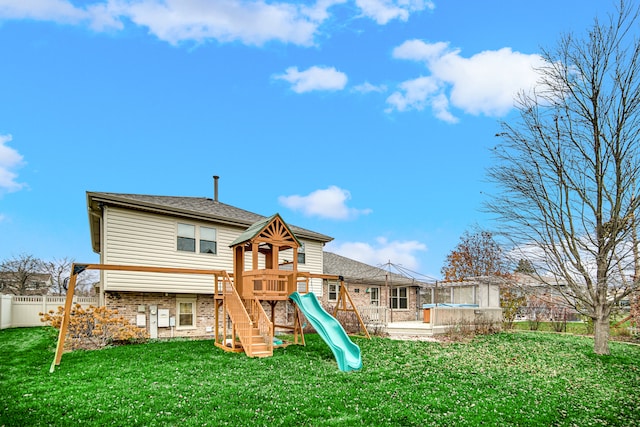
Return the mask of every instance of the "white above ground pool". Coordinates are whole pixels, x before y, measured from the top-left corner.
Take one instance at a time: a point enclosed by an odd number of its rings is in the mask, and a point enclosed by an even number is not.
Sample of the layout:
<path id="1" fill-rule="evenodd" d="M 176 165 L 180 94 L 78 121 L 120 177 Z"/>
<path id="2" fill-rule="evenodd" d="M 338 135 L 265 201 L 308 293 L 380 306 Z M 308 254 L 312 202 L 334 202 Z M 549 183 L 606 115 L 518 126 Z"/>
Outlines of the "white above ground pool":
<path id="1" fill-rule="evenodd" d="M 448 307 L 453 308 L 477 308 L 480 306 L 477 304 L 463 304 L 445 303 L 441 303 L 439 304 L 423 304 L 422 308 L 425 309 L 436 308 L 444 308 Z"/>

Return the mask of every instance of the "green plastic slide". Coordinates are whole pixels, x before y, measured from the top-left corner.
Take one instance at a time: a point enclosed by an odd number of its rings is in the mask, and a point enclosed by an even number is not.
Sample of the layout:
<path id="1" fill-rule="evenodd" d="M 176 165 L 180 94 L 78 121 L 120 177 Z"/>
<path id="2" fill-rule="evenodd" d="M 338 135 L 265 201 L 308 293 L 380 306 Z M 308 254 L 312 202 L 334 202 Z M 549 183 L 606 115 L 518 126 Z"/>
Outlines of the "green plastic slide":
<path id="1" fill-rule="evenodd" d="M 360 348 L 354 343 L 351 340 L 340 323 L 332 316 L 323 309 L 315 294 L 311 292 L 303 295 L 295 292 L 288 297 L 293 301 L 322 338 L 330 347 L 341 371 L 359 370 L 362 366 L 361 353 Z"/>

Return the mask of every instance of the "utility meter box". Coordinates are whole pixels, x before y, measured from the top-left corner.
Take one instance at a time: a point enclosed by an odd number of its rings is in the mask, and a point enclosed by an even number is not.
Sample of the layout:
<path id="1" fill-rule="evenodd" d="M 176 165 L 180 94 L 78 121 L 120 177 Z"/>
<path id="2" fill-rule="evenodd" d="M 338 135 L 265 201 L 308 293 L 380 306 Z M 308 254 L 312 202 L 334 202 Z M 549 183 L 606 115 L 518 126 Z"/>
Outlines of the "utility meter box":
<path id="1" fill-rule="evenodd" d="M 168 327 L 170 326 L 169 319 L 169 309 L 158 309 L 158 327 Z"/>
<path id="2" fill-rule="evenodd" d="M 141 327 L 145 327 L 146 325 L 146 315 L 144 314 L 137 314 L 136 317 L 136 326 Z"/>

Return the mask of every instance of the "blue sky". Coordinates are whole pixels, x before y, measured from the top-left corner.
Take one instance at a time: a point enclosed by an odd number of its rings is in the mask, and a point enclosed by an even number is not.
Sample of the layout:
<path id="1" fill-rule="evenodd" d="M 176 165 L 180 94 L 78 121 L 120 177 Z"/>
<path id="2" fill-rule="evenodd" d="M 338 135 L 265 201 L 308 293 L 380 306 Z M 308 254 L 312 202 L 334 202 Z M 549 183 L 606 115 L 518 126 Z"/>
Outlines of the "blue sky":
<path id="1" fill-rule="evenodd" d="M 335 237 L 326 249 L 376 266 L 389 262 L 437 279 L 447 254 L 455 247 L 464 231 L 476 227 L 496 227 L 481 206 L 493 189 L 485 177 L 500 120 L 513 120 L 513 93 L 532 86 L 541 48 L 553 48 L 561 33 L 585 31 L 594 21 L 613 11 L 613 2 L 597 0 L 480 1 L 444 0 L 323 0 L 299 2 L 235 0 L 0 0 L 0 199 L 0 260 L 28 253 L 47 260 L 68 257 L 80 262 L 98 262 L 98 255 L 91 251 L 86 208 L 86 191 L 213 197 L 213 175 L 220 175 L 219 200 L 266 216 L 278 212 L 287 222 Z"/>

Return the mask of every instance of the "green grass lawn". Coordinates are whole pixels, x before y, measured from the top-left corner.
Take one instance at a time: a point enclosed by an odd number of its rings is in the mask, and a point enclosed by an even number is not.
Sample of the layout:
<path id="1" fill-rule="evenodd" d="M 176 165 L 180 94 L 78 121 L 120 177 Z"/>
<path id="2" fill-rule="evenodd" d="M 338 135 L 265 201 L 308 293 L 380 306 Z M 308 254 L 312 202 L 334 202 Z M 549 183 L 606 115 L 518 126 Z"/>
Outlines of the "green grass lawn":
<path id="1" fill-rule="evenodd" d="M 640 343 L 640 338 L 631 336 L 628 327 L 631 325 L 627 322 L 617 327 L 612 326 L 610 332 L 612 340 L 622 340 L 631 342 Z M 589 328 L 588 324 L 584 322 L 566 322 L 566 332 L 571 334 L 586 335 L 593 335 L 593 330 Z M 537 331 L 544 332 L 555 332 L 554 324 L 550 322 L 539 322 Z M 529 321 L 519 321 L 513 323 L 513 330 L 523 330 L 527 331 L 531 329 Z"/>
<path id="2" fill-rule="evenodd" d="M 566 332 L 569 333 L 586 335 L 590 332 L 586 323 L 582 322 L 566 322 Z M 539 322 L 537 330 L 543 332 L 555 332 L 552 322 Z M 525 321 L 519 321 L 513 323 L 513 328 L 517 330 L 530 330 L 529 322 Z"/>
<path id="3" fill-rule="evenodd" d="M 214 347 L 212 341 L 182 341 L 160 342 L 65 354 L 59 367 L 50 375 L 49 369 L 54 353 L 56 331 L 48 328 L 0 330 L 0 426 L 137 425 L 204 426 L 288 425 L 329 426 L 365 425 L 369 426 L 432 425 L 438 426 L 515 425 L 540 426 L 632 426 L 640 423 L 640 346 L 611 342 L 611 356 L 597 356 L 592 353 L 593 340 L 587 337 L 521 332 L 482 336 L 467 344 L 444 344 L 429 342 L 396 341 L 380 338 L 353 340 L 362 348 L 363 368 L 360 372 L 340 372 L 329 348 L 317 335 L 306 335 L 307 345 L 278 349 L 272 358 L 251 359 L 242 354 L 227 353 Z"/>

